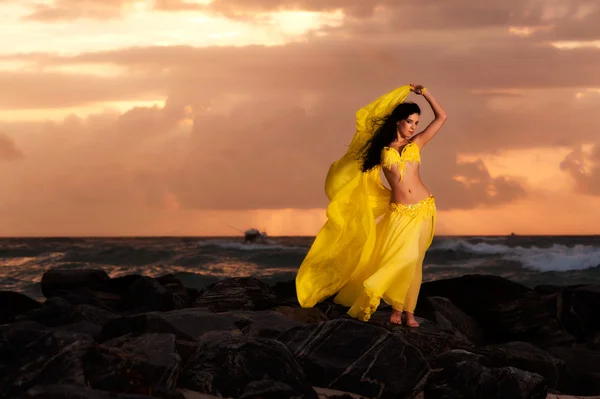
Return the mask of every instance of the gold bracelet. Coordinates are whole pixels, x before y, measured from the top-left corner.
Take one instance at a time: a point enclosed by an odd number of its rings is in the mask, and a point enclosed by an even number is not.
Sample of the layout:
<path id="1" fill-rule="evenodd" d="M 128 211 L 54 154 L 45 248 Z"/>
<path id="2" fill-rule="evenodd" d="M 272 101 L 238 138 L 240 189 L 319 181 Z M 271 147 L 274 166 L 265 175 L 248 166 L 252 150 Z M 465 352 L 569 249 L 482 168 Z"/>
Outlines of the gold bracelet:
<path id="1" fill-rule="evenodd" d="M 424 87 L 421 89 L 421 95 L 424 95 L 425 91 L 426 90 L 428 89 Z"/>

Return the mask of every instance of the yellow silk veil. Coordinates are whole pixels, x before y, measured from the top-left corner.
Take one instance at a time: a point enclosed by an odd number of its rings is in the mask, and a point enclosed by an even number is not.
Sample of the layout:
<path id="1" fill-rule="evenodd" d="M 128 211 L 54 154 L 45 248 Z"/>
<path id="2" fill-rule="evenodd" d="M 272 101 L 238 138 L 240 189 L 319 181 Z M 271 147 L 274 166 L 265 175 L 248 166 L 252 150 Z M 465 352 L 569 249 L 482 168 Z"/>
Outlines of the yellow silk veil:
<path id="1" fill-rule="evenodd" d="M 356 132 L 345 155 L 330 166 L 325 183 L 325 191 L 329 201 L 326 214 L 327 221 L 318 233 L 299 269 L 296 278 L 296 288 L 298 300 L 302 307 L 312 307 L 317 303 L 338 292 L 369 259 L 375 243 L 375 220 L 387 210 L 392 192 L 381 183 L 380 166 L 362 173 L 359 155 L 360 151 L 372 135 L 375 129 L 374 120 L 390 114 L 396 106 L 404 101 L 410 93 L 410 86 L 406 85 L 389 92 L 356 112 Z"/>

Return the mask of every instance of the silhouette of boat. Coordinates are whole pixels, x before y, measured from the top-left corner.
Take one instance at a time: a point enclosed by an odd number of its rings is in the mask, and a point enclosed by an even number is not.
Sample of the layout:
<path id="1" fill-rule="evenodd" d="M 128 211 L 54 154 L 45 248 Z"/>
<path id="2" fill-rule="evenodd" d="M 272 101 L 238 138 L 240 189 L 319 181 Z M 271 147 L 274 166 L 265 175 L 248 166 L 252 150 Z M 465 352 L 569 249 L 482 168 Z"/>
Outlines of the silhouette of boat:
<path id="1" fill-rule="evenodd" d="M 267 244 L 268 242 L 268 237 L 266 232 L 262 232 L 255 228 L 247 229 L 244 233 L 244 243 L 261 244 Z"/>

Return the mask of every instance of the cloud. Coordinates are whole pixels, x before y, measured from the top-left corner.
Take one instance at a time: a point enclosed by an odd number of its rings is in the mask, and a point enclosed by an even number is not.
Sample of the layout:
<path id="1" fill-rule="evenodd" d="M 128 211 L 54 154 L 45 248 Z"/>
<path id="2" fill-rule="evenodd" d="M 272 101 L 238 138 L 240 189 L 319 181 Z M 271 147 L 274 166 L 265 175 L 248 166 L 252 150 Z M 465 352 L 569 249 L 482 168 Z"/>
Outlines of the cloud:
<path id="1" fill-rule="evenodd" d="M 48 22 L 55 22 L 79 19 L 99 19 L 103 20 L 121 17 L 128 6 L 141 2 L 138 0 L 112 0 L 92 1 L 70 0 L 56 0 L 48 4 L 32 4 L 31 13 L 24 17 L 25 20 Z"/>
<path id="2" fill-rule="evenodd" d="M 560 168 L 571 176 L 575 184 L 576 190 L 581 193 L 596 196 L 600 196 L 600 144 L 596 143 L 592 147 L 589 152 L 583 150 L 583 146 L 578 146 L 569 153 L 560 164 Z"/>
<path id="3" fill-rule="evenodd" d="M 22 152 L 17 148 L 14 142 L 11 138 L 4 134 L 0 133 L 0 162 L 5 161 L 10 161 L 17 160 L 23 158 Z"/>
<path id="4" fill-rule="evenodd" d="M 322 184 L 329 165 L 343 153 L 354 132 L 354 113 L 359 107 L 392 88 L 410 82 L 425 83 L 451 115 L 443 130 L 423 152 L 423 180 L 439 200 L 440 210 L 498 207 L 532 195 L 526 182 L 507 174 L 491 175 L 481 159 L 457 163 L 457 155 L 466 152 L 491 153 L 508 149 L 573 145 L 590 142 L 600 127 L 595 114 L 600 98 L 592 95 L 576 100 L 575 93 L 581 89 L 600 86 L 600 78 L 593 66 L 600 64 L 600 51 L 588 48 L 565 52 L 553 47 L 537 36 L 519 37 L 510 34 L 507 23 L 541 24 L 540 10 L 529 21 L 523 8 L 509 14 L 505 5 L 491 13 L 469 1 L 415 3 L 401 14 L 401 2 L 379 2 L 371 16 L 350 16 L 342 28 L 327 30 L 328 36 L 307 36 L 302 42 L 279 46 L 196 48 L 185 46 L 134 48 L 61 56 L 50 54 L 13 55 L 12 59 L 32 63 L 35 67 L 26 72 L 0 72 L 0 109 L 33 110 L 148 98 L 166 100 L 165 107 L 138 107 L 122 114 L 107 112 L 84 118 L 72 116 L 59 123 L 17 124 L 5 125 L 3 130 L 26 156 L 4 180 L 8 189 L 2 194 L 13 213 L 42 208 L 49 214 L 107 215 L 137 214 L 137 209 L 182 210 L 312 209 L 327 206 Z M 273 10 L 285 8 L 351 7 L 365 2 L 263 2 L 242 3 L 240 10 Z M 85 73 L 89 65 L 117 67 L 120 72 L 111 77 Z M 431 112 L 421 97 L 415 99 L 423 108 L 423 123 L 431 119 Z M 237 3 L 223 1 L 212 4 L 225 10 Z M 397 34 L 404 25 L 412 30 L 410 34 Z M 388 18 L 380 14 L 393 9 Z"/>

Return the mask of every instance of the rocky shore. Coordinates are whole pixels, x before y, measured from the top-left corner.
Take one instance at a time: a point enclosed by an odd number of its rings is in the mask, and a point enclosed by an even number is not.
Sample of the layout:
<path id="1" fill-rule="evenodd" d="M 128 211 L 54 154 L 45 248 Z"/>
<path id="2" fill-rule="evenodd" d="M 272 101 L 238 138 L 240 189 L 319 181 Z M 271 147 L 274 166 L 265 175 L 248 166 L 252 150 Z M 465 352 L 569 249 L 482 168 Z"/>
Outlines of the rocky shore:
<path id="1" fill-rule="evenodd" d="M 412 328 L 388 324 L 391 308 L 383 305 L 367 324 L 346 317 L 346 309 L 327 300 L 308 310 L 298 307 L 293 280 L 271 286 L 255 278 L 235 278 L 222 280 L 201 290 L 187 288 L 170 274 L 157 278 L 135 275 L 111 278 L 102 270 L 52 270 L 44 273 L 41 285 L 46 302 L 40 303 L 17 292 L 0 292 L 0 398 L 44 399 L 241 398 L 423 398 L 427 399 L 480 398 L 534 399 L 567 395 L 600 395 L 600 286 L 540 286 L 532 289 L 496 276 L 471 275 L 423 284 L 416 314 L 422 327 Z"/>

